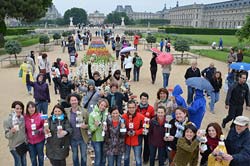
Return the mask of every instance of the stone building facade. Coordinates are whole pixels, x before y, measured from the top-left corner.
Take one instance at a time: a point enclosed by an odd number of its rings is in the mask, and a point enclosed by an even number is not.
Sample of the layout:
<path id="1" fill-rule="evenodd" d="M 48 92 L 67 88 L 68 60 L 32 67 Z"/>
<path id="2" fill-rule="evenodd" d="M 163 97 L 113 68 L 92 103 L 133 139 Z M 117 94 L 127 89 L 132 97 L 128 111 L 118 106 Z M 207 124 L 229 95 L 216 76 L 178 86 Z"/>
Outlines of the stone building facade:
<path id="1" fill-rule="evenodd" d="M 90 23 L 95 25 L 99 24 L 103 24 L 105 17 L 104 13 L 100 13 L 99 11 L 95 11 L 94 13 L 90 13 L 88 16 L 88 19 Z"/>
<path id="2" fill-rule="evenodd" d="M 56 20 L 58 18 L 62 18 L 61 14 L 60 14 L 54 4 L 52 4 L 52 5 L 49 9 L 48 7 L 48 11 L 46 13 L 45 17 L 41 18 L 41 20 Z"/>
<path id="3" fill-rule="evenodd" d="M 171 24 L 172 25 L 187 26 L 194 27 L 217 28 L 225 28 L 223 29 L 236 28 L 240 27 L 243 25 L 247 15 L 250 15 L 250 0 L 232 0 L 230 1 L 222 2 L 210 4 L 195 4 L 183 6 L 179 7 L 178 5 L 174 8 L 170 9 L 168 15 L 167 19 L 169 19 Z"/>

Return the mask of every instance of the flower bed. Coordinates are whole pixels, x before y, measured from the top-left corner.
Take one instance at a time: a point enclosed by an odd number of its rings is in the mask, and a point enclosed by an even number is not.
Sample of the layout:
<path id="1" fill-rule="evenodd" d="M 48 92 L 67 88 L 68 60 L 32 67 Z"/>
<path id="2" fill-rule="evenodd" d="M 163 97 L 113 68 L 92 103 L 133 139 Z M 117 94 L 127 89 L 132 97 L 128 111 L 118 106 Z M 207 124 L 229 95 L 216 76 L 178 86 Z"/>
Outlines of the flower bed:
<path id="1" fill-rule="evenodd" d="M 94 58 L 94 61 L 97 63 L 107 63 L 114 60 L 114 59 L 106 47 L 103 41 L 99 38 L 94 38 L 91 42 L 91 43 L 88 50 L 87 51 L 87 52 L 83 59 L 85 63 L 86 62 L 88 61 L 92 58 Z"/>

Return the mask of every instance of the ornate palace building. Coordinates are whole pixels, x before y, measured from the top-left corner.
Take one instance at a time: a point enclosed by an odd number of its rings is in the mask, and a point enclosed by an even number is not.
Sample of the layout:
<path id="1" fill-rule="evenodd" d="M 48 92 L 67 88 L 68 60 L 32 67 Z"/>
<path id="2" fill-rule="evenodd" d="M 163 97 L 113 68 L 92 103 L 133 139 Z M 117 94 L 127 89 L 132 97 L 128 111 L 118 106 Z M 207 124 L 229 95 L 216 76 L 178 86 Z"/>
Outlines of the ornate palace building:
<path id="1" fill-rule="evenodd" d="M 199 4 L 193 3 L 195 4 L 184 6 L 180 6 L 179 8 L 178 1 L 175 8 L 170 9 L 168 15 L 167 19 L 169 19 L 171 23 L 171 25 L 175 25 L 195 27 L 216 28 L 226 28 L 224 29 L 232 28 L 236 28 L 241 27 L 244 23 L 245 19 L 247 15 L 250 15 L 250 0 L 233 0 L 229 1 L 210 4 Z"/>

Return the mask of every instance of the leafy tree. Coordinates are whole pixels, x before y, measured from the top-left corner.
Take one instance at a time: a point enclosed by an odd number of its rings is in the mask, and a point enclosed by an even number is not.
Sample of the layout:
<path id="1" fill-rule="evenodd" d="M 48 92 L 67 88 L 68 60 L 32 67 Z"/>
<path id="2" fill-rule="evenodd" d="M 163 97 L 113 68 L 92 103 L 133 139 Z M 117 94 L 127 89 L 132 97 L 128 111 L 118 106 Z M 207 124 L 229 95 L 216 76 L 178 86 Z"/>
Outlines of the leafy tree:
<path id="1" fill-rule="evenodd" d="M 152 43 L 155 43 L 156 41 L 156 37 L 150 34 L 146 37 L 146 41 L 151 44 L 151 49 L 152 47 Z"/>
<path id="2" fill-rule="evenodd" d="M 104 23 L 113 23 L 119 25 L 121 25 L 121 17 L 124 17 L 124 21 L 125 25 L 129 25 L 133 24 L 133 20 L 129 19 L 129 18 L 125 12 L 115 12 L 108 14 L 105 20 L 104 19 Z"/>
<path id="3" fill-rule="evenodd" d="M 11 55 L 14 54 L 15 56 L 16 61 L 16 65 L 18 65 L 17 56 L 18 55 L 15 55 L 20 53 L 22 49 L 20 43 L 18 41 L 12 40 L 10 40 L 6 42 L 4 46 L 6 52 Z"/>
<path id="4" fill-rule="evenodd" d="M 175 44 L 174 42 L 174 47 L 176 51 L 178 51 L 182 52 L 181 59 L 181 63 L 183 63 L 183 55 L 184 51 L 189 51 L 190 49 L 190 47 L 188 41 L 184 40 L 176 40 Z"/>
<path id="5" fill-rule="evenodd" d="M 39 39 L 39 43 L 42 44 L 44 44 L 44 50 L 47 50 L 45 48 L 47 43 L 49 43 L 49 37 L 46 35 L 41 35 Z"/>
<path id="6" fill-rule="evenodd" d="M 53 38 L 55 41 L 56 39 L 56 44 L 58 44 L 58 39 L 61 39 L 61 35 L 58 33 L 54 33 Z"/>
<path id="7" fill-rule="evenodd" d="M 6 30 L 6 26 L 4 20 L 0 20 L 0 47 L 3 47 L 4 45 L 4 37 L 3 36 L 5 35 L 7 28 Z"/>
<path id="8" fill-rule="evenodd" d="M 248 15 L 245 22 L 244 26 L 236 32 L 236 36 L 237 36 L 239 41 L 241 42 L 245 40 L 250 40 L 250 15 Z"/>
<path id="9" fill-rule="evenodd" d="M 64 31 L 62 34 L 63 37 L 67 37 L 71 35 L 73 33 L 70 31 Z"/>
<path id="10" fill-rule="evenodd" d="M 85 10 L 81 8 L 70 8 L 72 9 L 68 9 L 64 14 L 64 19 L 65 23 L 69 23 L 70 21 L 70 17 L 73 17 L 73 23 L 74 25 L 83 23 L 86 24 L 87 22 L 87 14 Z"/>
<path id="11" fill-rule="evenodd" d="M 1 0 L 0 3 L 0 24 L 3 22 L 6 16 L 13 18 L 16 18 L 20 20 L 25 20 L 23 21 L 31 22 L 44 16 L 45 16 L 46 13 L 48 8 L 52 5 L 52 0 L 24 0 Z M 0 43 L 2 40 L 3 42 L 4 34 L 1 30 L 0 32 Z M 2 25 L 1 24 L 0 27 L 2 27 Z"/>

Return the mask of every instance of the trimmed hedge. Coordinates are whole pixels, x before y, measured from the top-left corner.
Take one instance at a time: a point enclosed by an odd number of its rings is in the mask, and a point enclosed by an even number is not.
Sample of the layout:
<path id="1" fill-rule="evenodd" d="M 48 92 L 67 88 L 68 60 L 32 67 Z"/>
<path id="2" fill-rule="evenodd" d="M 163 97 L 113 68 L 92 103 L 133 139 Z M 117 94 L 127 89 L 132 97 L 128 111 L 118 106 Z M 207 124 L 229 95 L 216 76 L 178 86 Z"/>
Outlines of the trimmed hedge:
<path id="1" fill-rule="evenodd" d="M 32 28 L 7 28 L 6 34 L 4 35 L 8 36 L 19 35 L 29 34 L 31 29 L 32 30 L 34 29 Z"/>
<path id="2" fill-rule="evenodd" d="M 182 28 L 166 27 L 158 27 L 159 31 L 160 31 L 164 30 L 166 33 L 183 34 L 196 34 L 213 35 L 235 35 L 235 34 L 237 30 L 238 29 L 217 29 L 201 28 Z"/>

